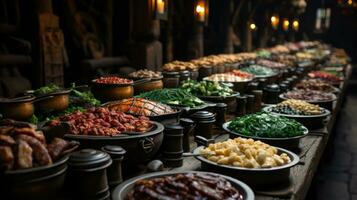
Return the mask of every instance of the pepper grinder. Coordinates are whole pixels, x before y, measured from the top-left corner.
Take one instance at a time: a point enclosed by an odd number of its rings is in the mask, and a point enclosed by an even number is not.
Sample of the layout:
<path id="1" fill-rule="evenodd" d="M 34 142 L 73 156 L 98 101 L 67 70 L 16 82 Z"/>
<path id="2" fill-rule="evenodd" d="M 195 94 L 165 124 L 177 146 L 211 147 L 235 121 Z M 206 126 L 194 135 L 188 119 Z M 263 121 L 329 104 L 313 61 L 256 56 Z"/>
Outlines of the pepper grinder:
<path id="1" fill-rule="evenodd" d="M 189 152 L 191 151 L 190 144 L 190 135 L 193 135 L 193 130 L 195 126 L 194 125 L 194 121 L 188 118 L 181 118 L 180 121 L 180 125 L 183 126 L 183 151 L 185 152 Z"/>
<path id="2" fill-rule="evenodd" d="M 254 104 L 255 100 L 255 96 L 253 95 L 246 95 L 247 99 L 246 108 L 246 113 L 249 114 L 254 113 L 254 109 L 255 103 Z"/>
<path id="3" fill-rule="evenodd" d="M 255 89 L 254 89 L 250 91 L 257 90 L 261 90 L 265 87 L 267 83 L 267 79 L 265 78 L 259 78 L 258 87 Z"/>
<path id="4" fill-rule="evenodd" d="M 242 116 L 246 114 L 246 109 L 247 97 L 245 96 L 237 96 L 236 98 L 236 102 L 237 106 L 236 107 L 236 111 L 235 113 L 237 117 L 238 117 Z"/>
<path id="5" fill-rule="evenodd" d="M 263 102 L 267 104 L 275 104 L 279 103 L 280 99 L 279 100 L 279 95 L 281 92 L 279 85 L 275 84 L 270 84 L 272 85 L 268 85 L 264 88 L 263 95 Z"/>
<path id="6" fill-rule="evenodd" d="M 253 90 L 252 93 L 254 96 L 255 101 L 254 102 L 254 112 L 258 112 L 261 111 L 262 101 L 262 97 L 263 93 L 262 90 Z"/>
<path id="7" fill-rule="evenodd" d="M 108 185 L 106 169 L 113 163 L 108 153 L 92 149 L 84 149 L 79 151 L 78 151 L 71 154 L 68 161 L 68 166 L 65 186 L 68 194 L 75 199 L 109 199 L 110 194 Z"/>
<path id="8" fill-rule="evenodd" d="M 247 87 L 247 89 L 245 93 L 249 93 L 253 90 L 257 90 L 259 85 L 259 82 L 257 82 L 253 81 L 249 83 Z"/>
<path id="9" fill-rule="evenodd" d="M 123 181 L 122 176 L 122 171 L 121 164 L 123 160 L 124 156 L 124 155 L 126 152 L 122 147 L 118 146 L 107 145 L 107 146 L 102 147 L 102 149 L 101 150 L 109 154 L 111 158 L 113 161 L 113 163 L 108 167 L 107 172 L 108 181 L 110 189 L 112 190 Z"/>
<path id="10" fill-rule="evenodd" d="M 223 103 L 217 103 L 215 108 L 216 116 L 216 120 L 215 125 L 219 128 L 223 127 L 222 126 L 226 121 L 227 104 Z"/>
<path id="11" fill-rule="evenodd" d="M 164 138 L 162 146 L 162 160 L 165 166 L 170 167 L 178 167 L 182 166 L 183 162 L 183 157 L 182 159 L 183 151 L 183 127 L 176 123 L 174 124 L 169 124 L 165 125 L 164 136 Z"/>
<path id="12" fill-rule="evenodd" d="M 204 137 L 209 139 L 212 138 L 213 132 L 212 133 L 213 126 L 215 122 L 216 121 L 215 116 L 213 113 L 206 111 L 199 111 L 195 113 L 189 116 L 195 123 L 195 127 L 194 131 L 195 135 L 200 135 Z"/>

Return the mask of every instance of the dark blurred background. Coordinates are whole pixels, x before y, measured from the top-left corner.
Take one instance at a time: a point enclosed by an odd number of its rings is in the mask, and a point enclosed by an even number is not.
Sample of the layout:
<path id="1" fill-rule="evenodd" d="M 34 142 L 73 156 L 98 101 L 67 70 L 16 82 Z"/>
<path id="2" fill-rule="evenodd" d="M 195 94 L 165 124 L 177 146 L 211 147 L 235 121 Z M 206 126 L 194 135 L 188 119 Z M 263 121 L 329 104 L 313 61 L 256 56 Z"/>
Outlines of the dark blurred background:
<path id="1" fill-rule="evenodd" d="M 356 16 L 357 4 L 352 0 L 146 0 L 63 0 L 59 1 L 45 0 L 0 0 L 0 96 L 14 96 L 20 91 L 41 86 L 48 83 L 68 86 L 71 82 L 86 83 L 94 77 L 105 74 L 126 72 L 141 68 L 159 70 L 163 64 L 175 60 L 188 60 L 210 54 L 233 53 L 252 50 L 290 41 L 307 40 L 322 40 L 337 47 L 346 49 L 353 59 L 357 58 L 356 43 L 357 20 Z M 157 4 L 165 4 L 162 11 Z M 273 26 L 272 18 L 278 23 Z M 286 28 L 283 23 L 289 23 Z M 199 5 L 201 10 L 197 11 Z"/>

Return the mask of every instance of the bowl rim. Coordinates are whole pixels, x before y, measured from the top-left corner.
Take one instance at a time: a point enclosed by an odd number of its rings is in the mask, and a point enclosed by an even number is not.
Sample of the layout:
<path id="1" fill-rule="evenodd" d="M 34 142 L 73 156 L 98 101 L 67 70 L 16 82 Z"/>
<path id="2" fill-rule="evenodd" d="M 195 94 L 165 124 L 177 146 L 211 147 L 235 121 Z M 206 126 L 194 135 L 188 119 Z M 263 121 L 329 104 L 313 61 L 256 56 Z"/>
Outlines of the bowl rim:
<path id="1" fill-rule="evenodd" d="M 286 153 L 289 157 L 291 160 L 291 162 L 287 163 L 287 164 L 275 167 L 267 168 L 251 168 L 239 167 L 235 166 L 218 164 L 214 162 L 207 159 L 200 155 L 199 151 L 204 148 L 206 147 L 202 146 L 199 146 L 193 150 L 193 154 L 198 154 L 194 157 L 198 160 L 205 163 L 212 165 L 217 166 L 228 169 L 239 170 L 243 171 L 260 172 L 264 171 L 265 172 L 280 170 L 289 168 L 293 167 L 298 164 L 298 163 L 300 160 L 299 156 L 296 154 L 290 151 L 283 148 L 272 146 L 278 150 L 278 153 Z"/>
<path id="2" fill-rule="evenodd" d="M 326 117 L 330 115 L 331 113 L 328 109 L 322 108 L 320 108 L 324 111 L 323 112 L 322 114 L 314 115 L 294 115 L 279 113 L 275 112 L 271 110 L 272 108 L 277 106 L 275 103 L 275 105 L 271 105 L 263 108 L 263 112 L 264 111 L 277 115 L 286 117 L 301 118 L 315 118 Z"/>
<path id="3" fill-rule="evenodd" d="M 69 96 L 71 92 L 71 90 L 69 89 L 60 89 L 62 90 L 52 92 L 37 96 L 35 96 L 35 99 L 38 99 L 46 97 L 52 96 L 54 97 L 50 99 L 52 99 L 56 97 L 57 96 L 64 95 Z M 39 102 L 44 101 L 49 99 L 42 99 L 37 101 Z"/>
<path id="4" fill-rule="evenodd" d="M 272 70 L 273 72 L 273 73 L 269 75 L 260 75 L 252 74 L 254 75 L 254 79 L 261 78 L 269 78 L 273 77 L 278 76 L 280 72 L 278 71 L 280 70 L 270 68 L 262 65 L 260 65 L 259 66 Z M 248 68 L 249 66 L 248 67 L 244 67 L 241 69 L 245 68 Z M 258 64 L 252 64 L 254 65 L 258 65 Z M 244 72 L 246 71 L 241 70 Z"/>
<path id="5" fill-rule="evenodd" d="M 116 77 L 121 78 L 129 80 L 131 80 L 131 82 L 129 83 L 99 83 L 95 81 L 98 80 L 100 78 L 102 77 L 96 78 L 91 80 L 91 82 L 93 85 L 94 86 L 106 86 L 117 87 L 132 86 L 134 85 L 134 81 L 133 79 L 125 78 L 118 76 L 113 76 Z"/>
<path id="6" fill-rule="evenodd" d="M 244 191 L 238 191 L 246 194 L 246 198 L 243 200 L 254 200 L 255 196 L 253 190 L 245 183 L 237 179 L 224 175 L 218 173 L 201 171 L 193 171 L 189 170 L 191 171 L 166 171 L 156 172 L 140 175 L 129 179 L 123 182 L 115 188 L 112 194 L 111 194 L 113 199 L 117 199 L 114 197 L 122 197 L 119 195 L 122 195 L 124 190 L 133 185 L 136 181 L 144 179 L 148 179 L 158 177 L 169 176 L 177 174 L 185 174 L 189 173 L 198 174 L 203 174 L 221 177 L 232 184 L 239 185 L 242 189 Z"/>
<path id="7" fill-rule="evenodd" d="M 337 100 L 337 96 L 335 94 L 331 93 L 328 93 L 332 95 L 332 99 L 328 100 L 318 100 L 320 101 L 308 100 L 298 99 L 296 100 L 301 100 L 305 101 L 309 103 L 325 103 L 332 102 Z M 280 93 L 279 98 L 285 100 L 292 99 L 294 98 L 289 98 L 285 97 L 286 92 L 281 94 Z"/>
<path id="8" fill-rule="evenodd" d="M 332 85 L 331 85 L 333 89 L 333 91 L 327 92 L 325 93 L 330 93 L 337 94 L 341 92 L 342 91 L 338 88 Z M 293 90 L 302 90 L 300 88 L 294 87 Z M 320 90 L 316 90 L 319 91 L 324 92 L 326 91 Z"/>
<path id="9" fill-rule="evenodd" d="M 227 96 L 205 96 L 197 95 L 198 98 L 202 99 L 206 98 L 207 99 L 224 99 L 233 98 L 239 96 L 240 94 L 241 93 L 237 92 L 234 91 L 231 95 Z"/>
<path id="10" fill-rule="evenodd" d="M 77 140 L 75 139 L 86 140 L 108 140 L 125 139 L 129 139 L 145 137 L 151 136 L 163 132 L 164 128 L 164 127 L 161 123 L 154 121 L 150 121 L 153 125 L 152 129 L 150 131 L 142 133 L 138 132 L 124 132 L 119 134 L 115 136 L 105 136 L 85 135 L 79 135 L 69 134 L 65 134 L 64 137 L 68 139 L 72 139 Z M 128 135 L 120 135 L 122 134 L 130 134 Z"/>
<path id="11" fill-rule="evenodd" d="M 182 113 L 182 109 L 178 108 L 173 108 L 169 105 L 158 102 L 152 101 L 153 102 L 162 104 L 168 106 L 175 111 L 171 113 L 169 113 L 158 115 L 147 116 L 143 115 L 136 115 L 132 113 L 124 112 L 124 113 L 132 115 L 137 117 L 142 116 L 149 117 L 147 118 L 156 117 L 162 117 L 166 116 L 177 115 L 181 113 Z M 111 101 L 103 103 L 101 106 L 101 107 L 105 107 L 109 109 L 111 108 L 109 107 L 111 103 L 113 103 L 118 102 L 123 100 L 115 100 L 116 101 Z M 150 101 L 152 100 L 144 99 Z M 135 98 L 137 97 L 132 97 Z M 126 99 L 122 99 L 124 100 Z"/>
<path id="12" fill-rule="evenodd" d="M 166 104 L 175 109 L 179 109 L 183 111 L 185 110 L 186 111 L 194 111 L 198 110 L 197 111 L 208 108 L 209 107 L 213 107 L 217 104 L 205 101 L 204 102 L 204 103 L 200 105 L 194 106 L 196 107 L 191 107 L 183 105 L 177 104 L 179 105 L 171 104 Z"/>
<path id="13" fill-rule="evenodd" d="M 274 138 L 254 136 L 250 136 L 241 134 L 231 130 L 228 128 L 229 124 L 233 121 L 228 121 L 222 125 L 222 128 L 229 133 L 233 134 L 237 136 L 247 138 L 251 138 L 257 140 L 262 140 L 279 141 L 286 141 L 298 139 L 302 138 L 308 135 L 309 131 L 306 127 L 302 125 L 302 126 L 304 130 L 303 134 L 298 136 L 283 138 Z"/>
<path id="14" fill-rule="evenodd" d="M 47 165 L 35 167 L 25 169 L 9 170 L 5 171 L 4 174 L 7 175 L 23 174 L 27 173 L 31 173 L 40 171 L 55 167 L 56 167 L 65 163 L 69 159 L 69 155 L 66 155 L 64 156 L 55 162 L 49 165 Z"/>
<path id="15" fill-rule="evenodd" d="M 5 99 L 0 99 L 0 104 L 9 104 L 24 103 L 33 103 L 33 101 L 34 101 L 36 97 L 34 96 L 30 96 L 27 98 L 17 100 Z"/>
<path id="16" fill-rule="evenodd" d="M 128 79 L 130 79 L 134 81 L 134 82 L 138 80 L 145 79 L 150 79 L 150 81 L 146 83 L 157 81 L 159 81 L 163 79 L 163 75 L 158 76 L 160 77 L 134 77 L 128 76 L 127 80 Z"/>
<path id="17" fill-rule="evenodd" d="M 248 83 L 254 80 L 255 78 L 255 77 L 247 79 L 244 79 L 240 81 L 214 81 L 206 79 L 209 77 L 204 77 L 203 80 L 206 81 L 214 82 L 225 83 L 229 83 L 233 84 L 238 83 Z M 213 73 L 212 75 L 214 75 Z"/>

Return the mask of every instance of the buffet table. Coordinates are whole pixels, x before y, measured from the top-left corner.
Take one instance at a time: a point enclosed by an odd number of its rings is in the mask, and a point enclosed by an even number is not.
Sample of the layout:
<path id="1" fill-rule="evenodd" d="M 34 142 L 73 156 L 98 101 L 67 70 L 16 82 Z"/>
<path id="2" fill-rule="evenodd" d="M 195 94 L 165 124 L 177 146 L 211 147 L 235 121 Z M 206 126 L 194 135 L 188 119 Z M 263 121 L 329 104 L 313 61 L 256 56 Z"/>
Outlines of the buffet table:
<path id="1" fill-rule="evenodd" d="M 265 50 L 247 53 L 212 55 L 187 62 L 175 61 L 165 64 L 163 73 L 146 70 L 139 70 L 128 75 L 130 79 L 113 75 L 100 77 L 93 80 L 91 86 L 83 88 L 74 84 L 67 89 L 54 85 L 47 85 L 33 91 L 28 91 L 24 97 L 0 100 L 0 113 L 4 117 L 0 124 L 0 173 L 0 191 L 5 194 L 5 199 L 103 199 L 123 200 L 146 199 L 149 195 L 153 199 L 169 199 L 173 195 L 179 199 L 196 198 L 251 200 L 258 199 L 305 199 L 321 159 L 333 140 L 333 129 L 343 103 L 352 69 L 349 58 L 344 51 L 316 42 L 302 42 L 294 44 L 279 45 Z M 20 105 L 27 105 L 28 110 L 16 110 Z"/>
<path id="2" fill-rule="evenodd" d="M 254 190 L 257 200 L 274 199 L 305 199 L 313 178 L 315 174 L 330 137 L 343 102 L 348 84 L 348 80 L 351 75 L 352 67 L 349 65 L 346 70 L 346 80 L 340 85 L 341 92 L 339 93 L 338 100 L 335 102 L 333 111 L 327 122 L 325 127 L 323 129 L 311 130 L 307 136 L 301 139 L 300 146 L 300 152 L 297 152 L 300 157 L 300 161 L 299 164 L 292 168 L 290 177 L 291 181 L 290 186 L 279 188 L 273 190 L 259 191 Z M 169 169 L 171 171 L 182 171 L 199 170 L 201 165 L 200 161 L 192 157 L 184 158 L 184 163 L 182 167 Z M 223 141 L 229 138 L 229 135 L 220 130 L 216 130 L 217 136 L 215 141 Z M 196 145 L 195 144 L 192 137 L 192 146 Z M 228 118 L 232 118 L 235 116 L 228 116 Z"/>

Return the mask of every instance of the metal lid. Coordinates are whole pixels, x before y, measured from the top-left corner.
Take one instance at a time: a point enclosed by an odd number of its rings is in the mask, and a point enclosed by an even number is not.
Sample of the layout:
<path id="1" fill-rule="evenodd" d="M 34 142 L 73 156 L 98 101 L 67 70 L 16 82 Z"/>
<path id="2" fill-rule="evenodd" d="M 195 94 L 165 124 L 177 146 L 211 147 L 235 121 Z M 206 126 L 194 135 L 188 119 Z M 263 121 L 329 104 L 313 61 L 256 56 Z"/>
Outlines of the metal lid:
<path id="1" fill-rule="evenodd" d="M 162 75 L 165 77 L 179 77 L 180 75 L 181 74 L 177 71 L 165 72 L 166 71 L 162 72 Z"/>
<path id="2" fill-rule="evenodd" d="M 180 76 L 190 76 L 190 71 L 185 70 L 183 71 L 178 72 L 180 73 Z"/>
<path id="3" fill-rule="evenodd" d="M 72 153 L 68 161 L 68 165 L 73 169 L 88 169 L 102 167 L 106 167 L 110 165 L 112 161 L 108 153 L 92 149 L 84 149 L 79 151 Z"/>
<path id="4" fill-rule="evenodd" d="M 281 84 L 284 84 L 288 86 L 289 87 L 291 83 L 291 82 L 287 80 L 283 81 L 282 80 Z"/>
<path id="5" fill-rule="evenodd" d="M 284 83 L 280 83 L 279 86 L 280 87 L 282 92 L 286 92 L 289 87 L 288 85 Z"/>
<path id="6" fill-rule="evenodd" d="M 208 121 L 215 120 L 215 115 L 213 113 L 206 111 L 199 111 L 195 113 L 190 116 L 194 121 Z"/>
<path id="7" fill-rule="evenodd" d="M 188 118 L 181 118 L 180 121 L 181 124 L 185 126 L 185 125 L 189 125 L 194 123 L 194 121 Z"/>
<path id="8" fill-rule="evenodd" d="M 227 108 L 227 104 L 225 103 L 217 103 L 216 106 L 218 108 Z"/>
<path id="9" fill-rule="evenodd" d="M 264 91 L 275 92 L 279 92 L 280 90 L 280 89 L 279 85 L 275 84 L 269 84 L 271 85 L 266 85 L 268 86 L 264 87 Z"/>
<path id="10" fill-rule="evenodd" d="M 285 80 L 292 82 L 294 81 L 294 78 L 290 77 Z"/>
<path id="11" fill-rule="evenodd" d="M 119 158 L 123 157 L 126 152 L 125 149 L 124 149 L 120 146 L 111 145 L 107 145 L 103 147 L 102 148 L 101 150 L 109 154 L 113 158 Z"/>
<path id="12" fill-rule="evenodd" d="M 165 130 L 180 130 L 184 128 L 180 125 L 181 124 L 176 123 L 173 123 L 169 124 L 165 124 Z"/>

